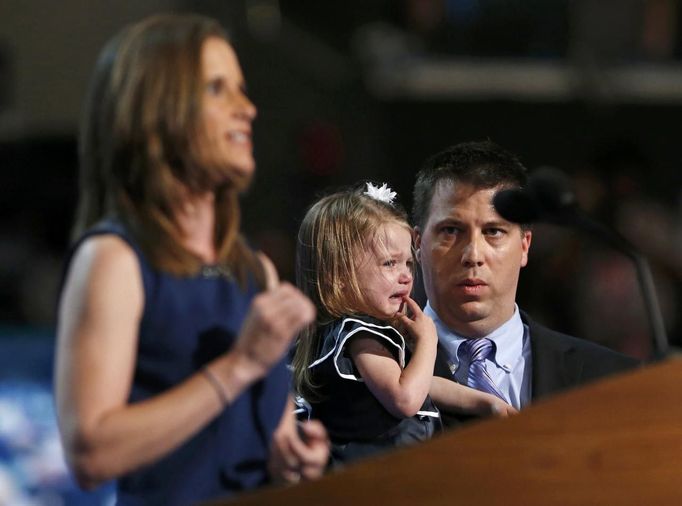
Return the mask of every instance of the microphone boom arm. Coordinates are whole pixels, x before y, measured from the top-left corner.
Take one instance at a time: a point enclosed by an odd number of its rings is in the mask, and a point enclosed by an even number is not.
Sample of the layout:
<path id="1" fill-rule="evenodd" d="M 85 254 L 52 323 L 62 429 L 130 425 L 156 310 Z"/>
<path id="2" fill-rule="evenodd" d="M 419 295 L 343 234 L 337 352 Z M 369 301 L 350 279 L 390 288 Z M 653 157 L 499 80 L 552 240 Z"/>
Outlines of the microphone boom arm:
<path id="1" fill-rule="evenodd" d="M 557 223 L 576 226 L 586 231 L 599 239 L 608 243 L 614 248 L 630 258 L 634 263 L 637 276 L 642 293 L 643 300 L 654 342 L 654 360 L 665 359 L 669 352 L 669 345 L 664 322 L 660 308 L 652 275 L 648 261 L 630 242 L 617 232 L 593 220 L 577 208 L 572 211 L 572 220 L 558 220 Z"/>

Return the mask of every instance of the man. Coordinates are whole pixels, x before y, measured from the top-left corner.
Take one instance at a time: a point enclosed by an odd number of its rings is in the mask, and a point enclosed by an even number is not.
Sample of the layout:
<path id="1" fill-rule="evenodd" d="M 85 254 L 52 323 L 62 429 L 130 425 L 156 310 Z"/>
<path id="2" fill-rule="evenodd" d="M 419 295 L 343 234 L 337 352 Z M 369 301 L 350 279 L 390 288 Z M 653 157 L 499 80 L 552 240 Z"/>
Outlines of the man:
<path id="1" fill-rule="evenodd" d="M 498 395 L 519 410 L 538 398 L 613 373 L 636 366 L 638 361 L 593 343 L 552 331 L 534 322 L 516 306 L 515 299 L 520 270 L 527 262 L 533 232 L 529 228 L 505 220 L 494 209 L 491 198 L 501 189 L 523 187 L 526 182 L 526 169 L 515 156 L 490 141 L 458 144 L 428 159 L 419 172 L 414 191 L 414 213 L 417 253 L 422 270 L 427 302 L 424 312 L 435 320 L 440 344 L 434 374 Z M 461 422 L 463 417 L 443 416 L 445 426 L 452 426 Z"/>

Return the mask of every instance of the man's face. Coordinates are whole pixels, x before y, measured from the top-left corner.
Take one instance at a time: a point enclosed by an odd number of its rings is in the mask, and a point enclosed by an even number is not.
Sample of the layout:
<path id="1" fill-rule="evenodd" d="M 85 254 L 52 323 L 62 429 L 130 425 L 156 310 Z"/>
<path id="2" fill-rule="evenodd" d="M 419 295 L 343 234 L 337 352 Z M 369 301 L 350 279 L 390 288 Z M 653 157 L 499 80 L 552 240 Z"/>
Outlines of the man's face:
<path id="1" fill-rule="evenodd" d="M 488 334 L 500 326 L 512 316 L 520 268 L 526 265 L 532 235 L 530 231 L 522 231 L 519 225 L 506 221 L 497 213 L 492 204 L 492 197 L 501 187 L 480 190 L 468 184 L 443 181 L 436 186 L 423 230 L 416 228 L 418 256 L 422 268 L 425 290 L 431 305 L 443 322 L 452 330 L 466 337 L 480 337 Z"/>

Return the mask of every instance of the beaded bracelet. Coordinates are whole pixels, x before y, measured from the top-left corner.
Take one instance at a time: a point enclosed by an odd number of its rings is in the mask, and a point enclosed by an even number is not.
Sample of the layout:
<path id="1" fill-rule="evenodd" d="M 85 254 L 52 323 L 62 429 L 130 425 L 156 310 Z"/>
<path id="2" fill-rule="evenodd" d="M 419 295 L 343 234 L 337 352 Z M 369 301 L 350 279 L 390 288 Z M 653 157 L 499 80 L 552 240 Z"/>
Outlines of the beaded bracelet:
<path id="1" fill-rule="evenodd" d="M 229 400 L 225 389 L 208 367 L 205 367 L 200 370 L 212 386 L 220 399 L 223 408 L 227 406 L 229 402 Z"/>

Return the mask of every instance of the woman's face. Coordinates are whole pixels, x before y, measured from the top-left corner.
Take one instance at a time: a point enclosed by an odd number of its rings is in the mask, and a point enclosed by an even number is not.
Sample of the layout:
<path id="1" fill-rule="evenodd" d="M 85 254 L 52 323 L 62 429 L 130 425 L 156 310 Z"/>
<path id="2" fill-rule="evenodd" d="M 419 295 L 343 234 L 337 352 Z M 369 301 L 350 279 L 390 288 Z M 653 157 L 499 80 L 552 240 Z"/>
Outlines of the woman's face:
<path id="1" fill-rule="evenodd" d="M 246 95 L 244 78 L 236 55 L 232 47 L 223 38 L 211 37 L 204 42 L 201 55 L 202 76 L 204 85 L 201 103 L 201 115 L 200 122 L 203 131 L 199 143 L 199 157 L 201 162 L 213 166 L 225 167 L 246 177 L 250 176 L 255 168 L 252 141 L 252 123 L 256 116 L 256 108 Z"/>

